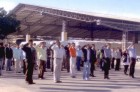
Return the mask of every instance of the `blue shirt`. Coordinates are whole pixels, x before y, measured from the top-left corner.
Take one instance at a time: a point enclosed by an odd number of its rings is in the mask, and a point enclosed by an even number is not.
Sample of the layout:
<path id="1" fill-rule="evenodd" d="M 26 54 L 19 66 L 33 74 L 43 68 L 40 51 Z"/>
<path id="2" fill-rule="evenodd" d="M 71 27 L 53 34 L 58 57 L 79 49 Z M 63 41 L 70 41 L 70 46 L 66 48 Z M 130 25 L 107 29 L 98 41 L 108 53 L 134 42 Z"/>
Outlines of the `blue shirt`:
<path id="1" fill-rule="evenodd" d="M 76 56 L 81 57 L 83 57 L 83 53 L 81 49 L 77 49 L 76 52 Z"/>

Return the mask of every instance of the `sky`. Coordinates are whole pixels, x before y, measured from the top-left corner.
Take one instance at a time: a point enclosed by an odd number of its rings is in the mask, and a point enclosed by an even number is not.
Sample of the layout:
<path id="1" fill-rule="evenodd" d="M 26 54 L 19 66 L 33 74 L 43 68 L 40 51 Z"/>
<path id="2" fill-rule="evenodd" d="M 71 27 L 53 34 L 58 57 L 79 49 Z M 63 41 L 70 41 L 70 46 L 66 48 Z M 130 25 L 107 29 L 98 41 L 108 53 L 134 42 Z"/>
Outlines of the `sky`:
<path id="1" fill-rule="evenodd" d="M 11 10 L 17 5 L 20 3 L 30 4 L 33 5 L 37 5 L 47 7 L 52 7 L 62 9 L 74 10 L 78 11 L 96 13 L 108 14 L 118 16 L 134 18 L 139 18 L 140 20 L 140 0 L 0 0 L 0 7 L 4 7 L 7 11 Z"/>

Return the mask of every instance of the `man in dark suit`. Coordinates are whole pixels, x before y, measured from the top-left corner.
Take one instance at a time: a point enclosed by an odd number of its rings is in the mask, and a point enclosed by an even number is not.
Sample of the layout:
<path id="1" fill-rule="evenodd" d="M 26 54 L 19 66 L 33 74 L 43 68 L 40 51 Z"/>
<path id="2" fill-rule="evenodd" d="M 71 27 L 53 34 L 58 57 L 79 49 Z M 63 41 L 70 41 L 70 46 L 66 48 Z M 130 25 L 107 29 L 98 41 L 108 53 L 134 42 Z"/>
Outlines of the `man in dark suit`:
<path id="1" fill-rule="evenodd" d="M 70 53 L 69 49 L 70 43 L 67 43 L 69 44 L 64 47 L 66 54 L 66 61 L 65 66 L 66 64 L 67 72 L 71 71 L 70 70 Z"/>
<path id="2" fill-rule="evenodd" d="M 92 44 L 91 50 L 90 53 L 91 51 L 90 56 L 91 67 L 90 71 L 91 70 L 90 76 L 95 77 L 94 74 L 95 67 L 96 59 L 96 53 L 95 46 L 96 45 Z"/>
<path id="3" fill-rule="evenodd" d="M 13 51 L 9 43 L 5 49 L 5 53 L 6 61 L 6 71 L 11 71 L 12 62 L 13 56 Z"/>
<path id="4" fill-rule="evenodd" d="M 2 74 L 2 69 L 4 61 L 5 53 L 3 45 L 3 43 L 0 43 L 0 77 Z"/>
<path id="5" fill-rule="evenodd" d="M 33 81 L 33 77 L 32 79 L 34 67 L 35 61 L 35 52 L 33 48 L 32 50 L 33 44 L 33 40 L 29 40 L 29 43 L 23 46 L 23 50 L 26 54 L 26 67 L 25 80 L 28 84 L 35 84 Z"/>

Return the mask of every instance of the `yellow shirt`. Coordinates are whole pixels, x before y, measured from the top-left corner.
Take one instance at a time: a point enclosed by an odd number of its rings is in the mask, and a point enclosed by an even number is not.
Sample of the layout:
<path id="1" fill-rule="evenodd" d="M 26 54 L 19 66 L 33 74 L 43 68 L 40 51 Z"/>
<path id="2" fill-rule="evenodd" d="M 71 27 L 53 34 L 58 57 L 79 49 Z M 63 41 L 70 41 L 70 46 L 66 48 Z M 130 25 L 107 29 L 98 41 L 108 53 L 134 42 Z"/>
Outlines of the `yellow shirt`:
<path id="1" fill-rule="evenodd" d="M 43 48 L 39 47 L 35 49 L 37 49 L 37 54 L 39 55 L 37 55 L 39 60 L 42 60 L 47 61 L 47 48 Z"/>

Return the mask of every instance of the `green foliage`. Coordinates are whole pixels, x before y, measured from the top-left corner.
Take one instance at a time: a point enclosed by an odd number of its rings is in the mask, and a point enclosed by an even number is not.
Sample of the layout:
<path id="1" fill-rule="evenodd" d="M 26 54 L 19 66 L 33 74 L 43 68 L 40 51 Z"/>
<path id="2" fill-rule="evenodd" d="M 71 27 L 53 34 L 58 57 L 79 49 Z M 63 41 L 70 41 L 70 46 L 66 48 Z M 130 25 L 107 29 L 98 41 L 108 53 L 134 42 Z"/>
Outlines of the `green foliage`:
<path id="1" fill-rule="evenodd" d="M 15 32 L 19 30 L 20 30 L 20 21 L 17 20 L 14 15 L 9 15 L 11 16 L 7 15 L 7 12 L 2 8 L 0 8 L 0 39 L 4 39 L 5 37 L 11 33 Z"/>

